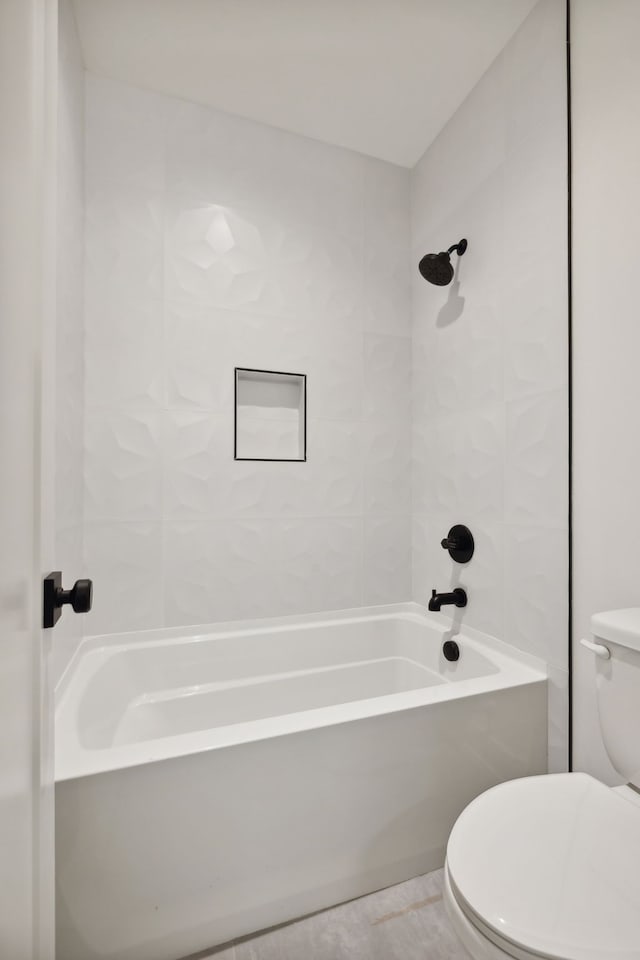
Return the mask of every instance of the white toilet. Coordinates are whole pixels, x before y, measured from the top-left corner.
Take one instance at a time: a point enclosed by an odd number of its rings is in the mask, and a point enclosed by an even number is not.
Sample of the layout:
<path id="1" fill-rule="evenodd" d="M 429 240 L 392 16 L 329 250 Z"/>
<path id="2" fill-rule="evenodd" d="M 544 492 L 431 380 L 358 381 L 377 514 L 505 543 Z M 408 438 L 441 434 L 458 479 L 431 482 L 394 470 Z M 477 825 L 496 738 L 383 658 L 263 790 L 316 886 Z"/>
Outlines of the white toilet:
<path id="1" fill-rule="evenodd" d="M 445 872 L 445 901 L 452 924 L 474 960 L 534 960 L 640 960 L 640 608 L 599 614 L 592 618 L 593 641 L 581 641 L 594 654 L 600 723 L 607 752 L 616 770 L 629 781 L 628 786 L 611 788 L 583 773 L 531 777 L 502 784 L 481 795 L 466 808 L 456 822 L 449 839 Z"/>

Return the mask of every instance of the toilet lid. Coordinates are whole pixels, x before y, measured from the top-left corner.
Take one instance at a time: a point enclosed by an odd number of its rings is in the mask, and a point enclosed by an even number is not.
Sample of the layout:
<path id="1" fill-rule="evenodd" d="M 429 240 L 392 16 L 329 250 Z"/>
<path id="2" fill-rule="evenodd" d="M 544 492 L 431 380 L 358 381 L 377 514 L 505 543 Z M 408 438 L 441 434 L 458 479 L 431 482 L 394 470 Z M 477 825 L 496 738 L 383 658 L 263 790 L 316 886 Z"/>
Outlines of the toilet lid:
<path id="1" fill-rule="evenodd" d="M 500 941 L 531 954 L 555 960 L 640 960 L 640 808 L 590 776 L 577 773 L 526 778 L 502 784 L 481 795 L 464 810 L 453 828 L 446 853 L 449 876 L 459 905 Z"/>

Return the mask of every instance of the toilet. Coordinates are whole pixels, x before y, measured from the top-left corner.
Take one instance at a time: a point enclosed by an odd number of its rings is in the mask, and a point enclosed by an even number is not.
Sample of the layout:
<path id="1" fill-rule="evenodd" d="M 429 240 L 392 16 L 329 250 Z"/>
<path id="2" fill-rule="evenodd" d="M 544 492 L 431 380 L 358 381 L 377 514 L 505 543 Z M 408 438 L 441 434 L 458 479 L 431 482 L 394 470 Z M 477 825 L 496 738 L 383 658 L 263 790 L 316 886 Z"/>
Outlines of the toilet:
<path id="1" fill-rule="evenodd" d="M 594 655 L 600 725 L 606 750 L 616 771 L 628 781 L 628 786 L 610 788 L 587 774 L 575 773 L 530 777 L 501 784 L 478 797 L 461 813 L 449 837 L 445 870 L 444 899 L 453 927 L 473 960 L 640 960 L 640 608 L 597 614 L 591 620 L 593 639 L 581 641 Z"/>

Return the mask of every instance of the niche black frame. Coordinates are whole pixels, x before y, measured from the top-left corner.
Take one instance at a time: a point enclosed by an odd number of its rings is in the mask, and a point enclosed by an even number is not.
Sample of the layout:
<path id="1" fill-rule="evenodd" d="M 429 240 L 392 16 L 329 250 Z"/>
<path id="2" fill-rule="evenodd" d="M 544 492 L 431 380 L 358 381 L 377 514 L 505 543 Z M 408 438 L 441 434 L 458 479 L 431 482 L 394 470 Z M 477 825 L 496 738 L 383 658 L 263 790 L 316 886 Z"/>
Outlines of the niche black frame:
<path id="1" fill-rule="evenodd" d="M 307 463 L 307 423 L 308 389 L 307 375 L 285 371 L 254 368 L 243 366 L 234 367 L 234 460 L 242 462 Z M 271 375 L 275 376 L 296 378 L 302 381 L 303 393 L 303 446 L 302 457 L 294 458 L 270 458 L 244 457 L 238 456 L 238 436 L 237 432 L 238 398 L 238 374 L 241 372 Z"/>

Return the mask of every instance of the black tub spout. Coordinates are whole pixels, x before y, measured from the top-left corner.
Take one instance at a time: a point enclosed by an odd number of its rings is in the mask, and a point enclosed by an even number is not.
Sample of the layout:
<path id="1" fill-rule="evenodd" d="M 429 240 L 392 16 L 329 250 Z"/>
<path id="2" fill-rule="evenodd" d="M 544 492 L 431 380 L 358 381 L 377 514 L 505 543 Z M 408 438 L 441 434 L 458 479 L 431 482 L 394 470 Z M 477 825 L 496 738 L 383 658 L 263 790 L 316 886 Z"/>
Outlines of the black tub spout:
<path id="1" fill-rule="evenodd" d="M 442 606 L 449 605 L 454 605 L 457 607 L 462 608 L 467 605 L 467 595 L 465 590 L 461 588 L 456 588 L 451 592 L 439 593 L 433 588 L 432 595 L 427 608 L 434 613 L 440 611 Z"/>

